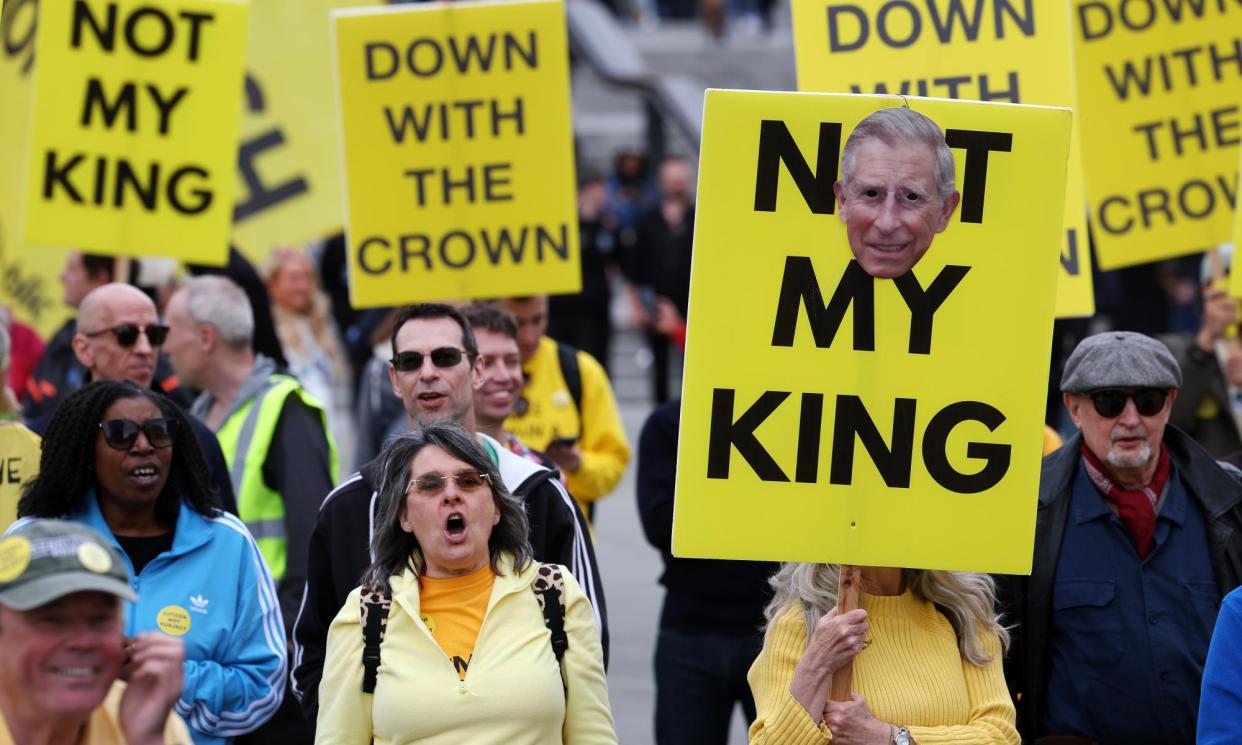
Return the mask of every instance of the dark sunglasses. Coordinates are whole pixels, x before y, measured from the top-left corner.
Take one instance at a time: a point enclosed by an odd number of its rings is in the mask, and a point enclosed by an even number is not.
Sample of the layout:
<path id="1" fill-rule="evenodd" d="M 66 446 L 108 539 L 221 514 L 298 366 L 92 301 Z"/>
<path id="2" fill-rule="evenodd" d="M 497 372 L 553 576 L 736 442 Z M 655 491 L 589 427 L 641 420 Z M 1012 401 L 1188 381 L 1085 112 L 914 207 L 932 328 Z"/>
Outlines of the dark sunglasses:
<path id="1" fill-rule="evenodd" d="M 448 481 L 454 481 L 460 490 L 470 492 L 480 489 L 489 482 L 488 474 L 476 471 L 468 470 L 452 475 L 445 475 L 437 473 L 430 473 L 414 478 L 407 487 L 407 492 L 412 488 L 419 494 L 425 496 L 435 496 L 441 493 L 446 486 Z"/>
<path id="2" fill-rule="evenodd" d="M 152 447 L 162 449 L 172 445 L 178 430 L 179 421 L 169 418 L 152 418 L 141 424 L 127 419 L 106 420 L 100 423 L 99 427 L 108 446 L 118 450 L 129 450 L 136 443 L 139 432 L 143 433 Z"/>
<path id="3" fill-rule="evenodd" d="M 461 348 L 447 347 L 441 347 L 433 350 L 427 355 L 418 351 L 405 351 L 399 352 L 389 361 L 398 372 L 412 372 L 418 370 L 422 367 L 425 356 L 429 356 L 434 366 L 438 368 L 451 368 L 460 363 L 465 352 Z"/>
<path id="4" fill-rule="evenodd" d="M 1124 410 L 1128 399 L 1132 399 L 1139 414 L 1143 416 L 1152 416 L 1158 413 L 1163 409 L 1167 394 L 1167 390 L 1152 388 L 1129 390 L 1106 389 L 1091 392 L 1087 394 L 1091 399 L 1096 412 L 1101 416 L 1109 419 L 1119 417 Z"/>
<path id="5" fill-rule="evenodd" d="M 156 347 L 161 346 L 169 332 L 169 327 L 164 325 L 156 324 L 145 326 L 140 326 L 130 323 L 126 323 L 98 331 L 84 334 L 87 338 L 93 338 L 110 332 L 115 335 L 117 343 L 122 347 L 127 348 L 135 344 L 140 334 L 145 334 L 151 346 Z"/>

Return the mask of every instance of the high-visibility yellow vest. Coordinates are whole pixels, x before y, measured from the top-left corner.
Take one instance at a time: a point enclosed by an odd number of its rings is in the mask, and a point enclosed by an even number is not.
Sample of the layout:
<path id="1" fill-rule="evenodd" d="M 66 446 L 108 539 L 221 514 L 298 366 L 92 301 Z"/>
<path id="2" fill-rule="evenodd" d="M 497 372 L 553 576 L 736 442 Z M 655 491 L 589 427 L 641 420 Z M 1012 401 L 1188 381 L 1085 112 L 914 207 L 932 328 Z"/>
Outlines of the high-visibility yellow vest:
<path id="1" fill-rule="evenodd" d="M 330 453 L 330 475 L 335 484 L 338 468 L 336 447 L 328 429 L 324 407 L 303 389 L 295 378 L 285 374 L 273 374 L 259 391 L 227 418 L 216 433 L 228 466 L 240 517 L 254 537 L 274 580 L 282 579 L 286 566 L 287 544 L 284 497 L 264 482 L 262 471 L 282 410 L 289 395 L 298 395 L 303 403 L 317 412 L 320 416 Z"/>

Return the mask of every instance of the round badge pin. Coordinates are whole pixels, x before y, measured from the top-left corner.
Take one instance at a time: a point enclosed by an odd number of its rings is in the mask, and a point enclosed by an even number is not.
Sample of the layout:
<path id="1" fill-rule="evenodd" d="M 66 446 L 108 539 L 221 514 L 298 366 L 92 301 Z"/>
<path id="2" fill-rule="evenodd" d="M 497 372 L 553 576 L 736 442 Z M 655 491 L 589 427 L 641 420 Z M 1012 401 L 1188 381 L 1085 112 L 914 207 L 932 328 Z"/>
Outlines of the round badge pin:
<path id="1" fill-rule="evenodd" d="M 183 636 L 189 631 L 191 624 L 191 618 L 187 610 L 179 606 L 166 606 L 157 613 L 156 623 L 159 629 L 168 635 L 178 637 Z"/>
<path id="2" fill-rule="evenodd" d="M 20 576 L 30 564 L 32 547 L 29 540 L 23 536 L 12 536 L 0 542 L 0 582 L 9 582 Z"/>
<path id="3" fill-rule="evenodd" d="M 89 542 L 83 542 L 77 550 L 77 557 L 82 566 L 92 572 L 100 574 L 106 573 L 111 570 L 113 563 L 112 558 L 106 550 L 97 544 Z"/>

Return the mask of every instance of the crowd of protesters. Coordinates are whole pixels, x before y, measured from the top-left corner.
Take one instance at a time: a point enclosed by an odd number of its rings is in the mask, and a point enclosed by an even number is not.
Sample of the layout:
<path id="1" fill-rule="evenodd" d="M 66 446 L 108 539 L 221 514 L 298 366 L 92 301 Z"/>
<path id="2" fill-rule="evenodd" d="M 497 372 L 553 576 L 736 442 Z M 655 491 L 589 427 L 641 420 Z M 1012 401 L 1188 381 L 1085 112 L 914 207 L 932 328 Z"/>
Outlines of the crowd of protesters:
<path id="1" fill-rule="evenodd" d="M 692 164 L 626 151 L 608 174 L 583 173 L 578 187 L 584 289 L 577 295 L 355 311 L 341 293 L 341 241 L 277 249 L 257 268 L 234 249 L 224 268 L 193 267 L 173 284 L 143 285 L 129 263 L 73 251 L 61 275 L 64 304 L 77 313 L 45 343 L 19 322 L 0 323 L 0 476 L 0 728 L 0 742 L 141 742 L 617 742 L 604 676 L 610 650 L 606 582 L 594 560 L 594 505 L 615 490 L 632 457 L 609 375 L 618 319 L 640 330 L 654 407 L 637 440 L 637 501 L 645 535 L 664 561 L 665 598 L 654 651 L 656 742 L 726 743 L 733 710 L 740 705 L 755 743 L 1101 742 L 1235 742 L 1242 713 L 1242 502 L 1242 319 L 1214 273 L 1187 259 L 1096 275 L 1096 318 L 1056 324 L 1033 575 L 1020 578 L 890 567 L 864 567 L 862 608 L 837 612 L 838 566 L 674 559 L 671 536 L 680 401 L 675 394 L 688 312 L 694 209 Z M 824 703 L 832 675 L 854 661 L 853 699 Z"/>

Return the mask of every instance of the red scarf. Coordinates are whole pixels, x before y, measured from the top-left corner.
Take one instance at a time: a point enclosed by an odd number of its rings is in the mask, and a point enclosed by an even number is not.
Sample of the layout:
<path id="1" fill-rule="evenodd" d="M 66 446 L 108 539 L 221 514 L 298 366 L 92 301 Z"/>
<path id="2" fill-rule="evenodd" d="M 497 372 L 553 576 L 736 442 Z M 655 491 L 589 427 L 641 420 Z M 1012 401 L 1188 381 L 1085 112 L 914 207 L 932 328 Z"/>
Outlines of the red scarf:
<path id="1" fill-rule="evenodd" d="M 1171 469 L 1170 459 L 1164 443 L 1160 445 L 1156 470 L 1150 483 L 1136 489 L 1125 489 L 1112 482 L 1107 475 L 1106 467 L 1086 446 L 1085 441 L 1080 448 L 1087 475 L 1099 492 L 1117 507 L 1118 515 L 1131 534 L 1140 558 L 1144 559 L 1154 547 L 1154 536 L 1156 521 L 1155 506 L 1166 485 Z"/>

